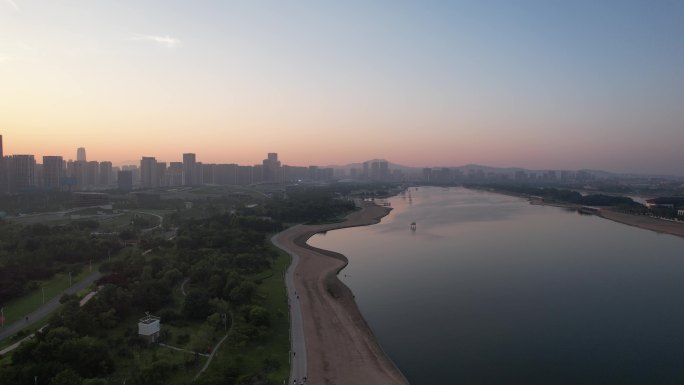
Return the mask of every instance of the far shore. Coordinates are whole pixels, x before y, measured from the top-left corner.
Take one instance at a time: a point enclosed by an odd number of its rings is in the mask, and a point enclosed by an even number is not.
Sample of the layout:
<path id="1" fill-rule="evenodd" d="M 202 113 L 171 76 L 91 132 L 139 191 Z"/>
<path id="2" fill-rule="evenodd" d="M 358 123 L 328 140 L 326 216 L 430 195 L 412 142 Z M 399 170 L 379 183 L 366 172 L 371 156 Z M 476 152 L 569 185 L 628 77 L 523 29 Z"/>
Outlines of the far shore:
<path id="1" fill-rule="evenodd" d="M 643 215 L 630 214 L 617 211 L 609 207 L 597 207 L 597 211 L 594 214 L 602 218 L 623 224 L 660 233 L 684 237 L 684 222 L 678 222 L 665 220 Z M 527 199 L 531 204 L 538 205 L 551 206 L 579 210 L 584 206 L 576 204 L 559 202 L 550 202 L 534 199 L 530 196 L 525 194 L 516 194 L 503 191 L 482 189 L 478 190 Z"/>
<path id="2" fill-rule="evenodd" d="M 362 209 L 348 215 L 344 222 L 315 225 L 297 225 L 285 230 L 277 235 L 277 244 L 299 257 L 299 262 L 295 270 L 294 282 L 299 302 L 302 314 L 306 350 L 307 374 L 308 382 L 316 384 L 395 385 L 407 385 L 408 381 L 382 349 L 356 304 L 351 290 L 338 279 L 337 275 L 349 262 L 343 254 L 312 247 L 305 242 L 315 234 L 337 229 L 375 224 L 390 212 L 391 208 L 384 207 L 368 202 L 361 202 Z"/>

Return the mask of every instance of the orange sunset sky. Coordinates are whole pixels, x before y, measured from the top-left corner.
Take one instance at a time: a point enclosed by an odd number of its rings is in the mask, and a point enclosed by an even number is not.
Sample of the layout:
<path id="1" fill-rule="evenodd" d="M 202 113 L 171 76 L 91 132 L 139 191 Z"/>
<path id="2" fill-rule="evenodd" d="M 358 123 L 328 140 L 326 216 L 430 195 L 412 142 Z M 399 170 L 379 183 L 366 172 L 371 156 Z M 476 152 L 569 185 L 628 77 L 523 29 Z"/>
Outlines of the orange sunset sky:
<path id="1" fill-rule="evenodd" d="M 75 159 L 76 147 L 86 147 L 89 160 L 110 160 L 117 164 L 137 163 L 141 156 L 154 156 L 161 161 L 179 161 L 183 152 L 196 152 L 198 161 L 249 164 L 259 163 L 269 152 L 277 152 L 286 165 L 334 165 L 381 158 L 409 166 L 456 166 L 471 163 L 544 169 L 603 169 L 611 171 L 684 174 L 684 47 L 683 6 L 676 2 L 581 2 L 431 2 L 341 2 L 333 5 L 316 2 L 118 2 L 0 0 L 0 129 L 6 154 L 54 155 Z"/>

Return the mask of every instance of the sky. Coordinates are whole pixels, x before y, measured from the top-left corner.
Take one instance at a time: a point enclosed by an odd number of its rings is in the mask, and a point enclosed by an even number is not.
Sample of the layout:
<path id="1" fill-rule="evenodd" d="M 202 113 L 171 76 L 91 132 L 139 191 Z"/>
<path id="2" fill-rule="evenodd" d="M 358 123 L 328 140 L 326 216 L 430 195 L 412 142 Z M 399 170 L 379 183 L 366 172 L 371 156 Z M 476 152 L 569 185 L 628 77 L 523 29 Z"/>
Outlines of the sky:
<path id="1" fill-rule="evenodd" d="M 75 160 L 77 147 L 86 147 L 89 160 L 135 163 L 144 155 L 164 161 L 180 161 L 184 152 L 195 152 L 200 162 L 256 164 L 273 151 L 287 165 L 338 165 L 378 158 L 416 167 L 476 164 L 537 169 L 601 169 L 609 171 L 684 175 L 684 0 L 405 1 L 182 1 L 0 0 L 0 131 L 8 154 L 60 155 Z"/>

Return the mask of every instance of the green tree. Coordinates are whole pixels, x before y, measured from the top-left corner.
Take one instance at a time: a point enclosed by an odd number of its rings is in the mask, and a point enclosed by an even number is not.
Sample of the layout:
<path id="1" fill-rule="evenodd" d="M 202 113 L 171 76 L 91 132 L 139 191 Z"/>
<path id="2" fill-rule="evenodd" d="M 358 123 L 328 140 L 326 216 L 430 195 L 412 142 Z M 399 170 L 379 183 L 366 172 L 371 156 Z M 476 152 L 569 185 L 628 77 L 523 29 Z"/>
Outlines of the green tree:
<path id="1" fill-rule="evenodd" d="M 255 305 L 251 307 L 248 315 L 249 319 L 253 325 L 258 326 L 270 326 L 270 315 L 267 309 L 260 306 Z"/>
<path id="2" fill-rule="evenodd" d="M 186 319 L 205 320 L 208 315 L 210 310 L 208 294 L 202 290 L 191 290 L 185 298 L 183 306 L 183 314 Z"/>
<path id="3" fill-rule="evenodd" d="M 108 374 L 114 369 L 114 362 L 110 356 L 108 348 L 101 342 L 91 337 L 82 337 L 80 338 L 71 340 L 62 345 L 57 353 L 61 361 L 76 369 L 81 376 L 90 378 Z"/>
<path id="4" fill-rule="evenodd" d="M 98 378 L 95 378 L 91 379 L 86 379 L 82 381 L 81 385 L 106 385 L 110 384 L 104 379 Z"/>
<path id="5" fill-rule="evenodd" d="M 65 369 L 57 374 L 49 383 L 51 385 L 76 385 L 81 384 L 82 378 L 75 372 L 71 369 Z"/>
<path id="6" fill-rule="evenodd" d="M 230 302 L 237 304 L 245 304 L 251 301 L 252 297 L 256 291 L 256 285 L 252 282 L 248 281 L 244 281 L 230 291 L 229 298 Z"/>

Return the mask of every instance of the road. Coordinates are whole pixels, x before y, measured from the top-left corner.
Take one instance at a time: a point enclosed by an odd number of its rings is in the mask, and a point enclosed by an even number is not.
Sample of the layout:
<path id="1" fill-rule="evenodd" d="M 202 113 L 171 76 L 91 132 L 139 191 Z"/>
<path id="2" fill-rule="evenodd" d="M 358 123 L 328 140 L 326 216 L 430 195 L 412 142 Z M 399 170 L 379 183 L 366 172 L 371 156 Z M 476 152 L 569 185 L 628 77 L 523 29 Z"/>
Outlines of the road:
<path id="1" fill-rule="evenodd" d="M 28 323 L 24 320 L 19 320 L 0 329 L 0 341 L 15 334 L 34 323 L 38 322 L 45 318 L 58 308 L 61 304 L 59 302 L 60 296 L 59 295 L 27 315 L 29 318 Z M 95 271 L 63 292 L 67 294 L 74 294 L 90 285 L 103 275 L 98 271 Z"/>
<path id="2" fill-rule="evenodd" d="M 290 331 L 291 349 L 290 360 L 291 364 L 290 377 L 288 384 L 292 384 L 295 379 L 298 383 L 303 378 L 307 376 L 307 359 L 301 308 L 298 300 L 294 283 L 294 274 L 299 261 L 298 255 L 283 247 L 276 239 L 278 235 L 278 233 L 271 238 L 271 242 L 279 248 L 287 252 L 291 256 L 292 261 L 286 273 L 285 278 L 286 289 L 288 298 L 288 303 L 290 310 Z"/>
<path id="3" fill-rule="evenodd" d="M 156 217 L 159 221 L 159 224 L 155 226 L 146 229 L 142 229 L 141 232 L 142 234 L 158 229 L 162 229 L 163 221 L 163 216 L 154 213 L 139 211 L 130 211 L 131 213 L 148 215 Z"/>

